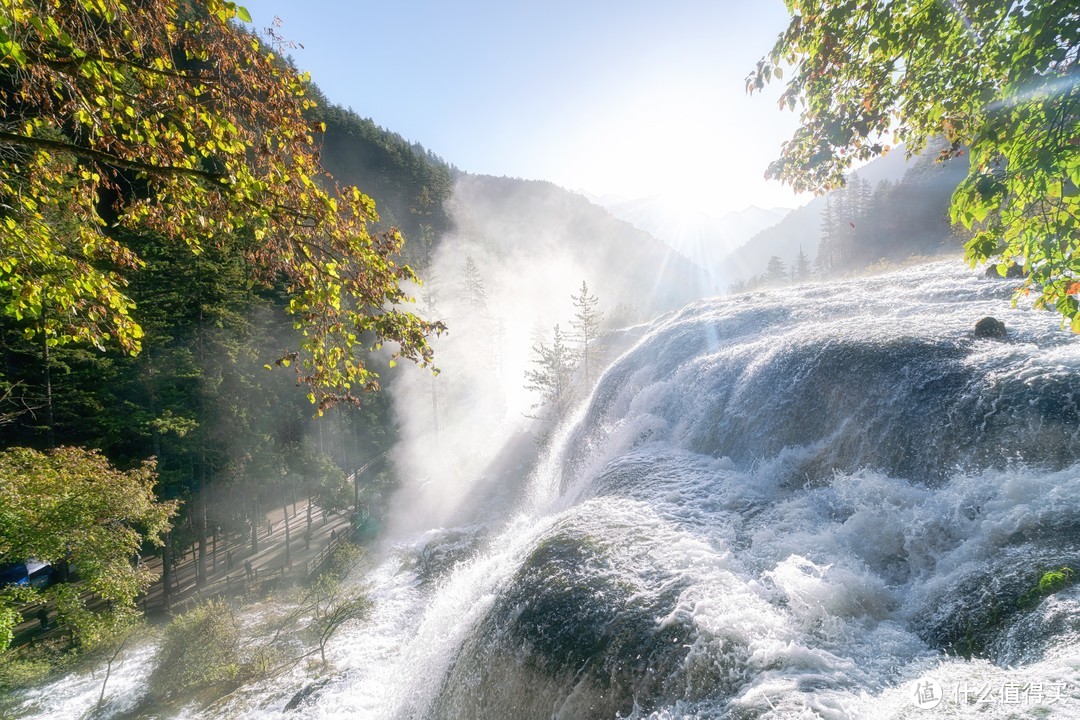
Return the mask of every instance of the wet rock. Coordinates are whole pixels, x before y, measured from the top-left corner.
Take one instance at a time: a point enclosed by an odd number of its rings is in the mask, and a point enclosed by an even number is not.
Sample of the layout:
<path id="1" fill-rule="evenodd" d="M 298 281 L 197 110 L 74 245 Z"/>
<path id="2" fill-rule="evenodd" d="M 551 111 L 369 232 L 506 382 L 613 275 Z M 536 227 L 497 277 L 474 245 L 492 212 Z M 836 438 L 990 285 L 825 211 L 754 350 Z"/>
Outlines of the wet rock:
<path id="1" fill-rule="evenodd" d="M 423 716 L 437 720 L 571 717 L 578 718 L 627 717 L 638 711 L 642 716 L 667 704 L 717 693 L 731 692 L 745 680 L 735 668 L 718 661 L 700 665 L 690 655 L 690 647 L 706 643 L 688 617 L 679 616 L 661 624 L 657 619 L 670 617 L 686 584 L 679 578 L 661 573 L 638 574 L 634 568 L 616 567 L 608 537 L 595 536 L 567 527 L 539 543 L 462 647 L 434 707 Z M 732 645 L 725 657 L 744 657 L 743 650 Z"/>
<path id="2" fill-rule="evenodd" d="M 1008 266 L 1004 279 L 1021 279 L 1025 276 L 1024 265 L 1017 263 Z M 998 271 L 996 264 L 991 264 L 986 268 L 985 276 L 989 278 L 1000 278 L 1002 277 Z"/>
<path id="3" fill-rule="evenodd" d="M 1006 328 L 1003 322 L 991 316 L 987 316 L 979 320 L 976 324 L 974 330 L 975 337 L 980 338 L 991 338 L 998 339 L 1006 337 Z"/>
<path id="4" fill-rule="evenodd" d="M 323 688 L 331 682 L 331 678 L 325 678 L 309 684 L 294 695 L 285 707 L 286 712 L 298 709 L 303 705 L 306 705 L 313 701 L 313 697 Z"/>
<path id="5" fill-rule="evenodd" d="M 912 629 L 928 644 L 951 655 L 985 659 L 999 665 L 1017 665 L 1040 661 L 1055 648 L 1070 647 L 1076 640 L 1080 626 L 1075 616 L 1080 593 L 1076 585 L 1046 597 L 1036 592 L 1043 568 L 1076 567 L 1077 543 L 1062 540 L 1076 531 L 1076 523 L 1064 520 L 1061 524 L 1040 528 L 1028 537 L 1018 533 L 1019 544 L 999 549 L 992 560 L 971 564 L 922 598 L 913 598 Z"/>

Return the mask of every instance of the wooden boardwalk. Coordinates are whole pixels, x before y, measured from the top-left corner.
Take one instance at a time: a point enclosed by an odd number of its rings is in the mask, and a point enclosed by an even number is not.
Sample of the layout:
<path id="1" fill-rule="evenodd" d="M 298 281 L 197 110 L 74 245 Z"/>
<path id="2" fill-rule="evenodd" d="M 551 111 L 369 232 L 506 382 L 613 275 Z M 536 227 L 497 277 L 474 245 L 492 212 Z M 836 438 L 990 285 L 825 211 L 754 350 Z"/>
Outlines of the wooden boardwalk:
<path id="1" fill-rule="evenodd" d="M 352 529 L 347 517 L 329 513 L 324 518 L 322 510 L 316 506 L 312 508 L 311 536 L 307 538 L 307 501 L 300 501 L 294 506 L 289 504 L 289 563 L 286 559 L 284 511 L 279 508 L 267 514 L 269 524 L 259 528 L 259 553 L 251 553 L 250 535 L 225 537 L 219 536 L 219 547 L 211 547 L 206 559 L 206 579 L 201 589 L 197 587 L 196 576 L 197 551 L 190 550 L 176 560 L 171 581 L 173 587 L 169 602 L 174 611 L 188 605 L 194 600 L 229 592 L 246 584 L 248 580 L 263 581 L 281 577 L 291 582 L 301 580 L 319 569 L 315 565 L 328 559 L 332 549 L 348 538 Z M 154 557 L 147 564 L 160 577 L 140 602 L 148 614 L 165 611 L 160 557 Z M 247 576 L 245 564 L 251 561 L 251 578 Z M 232 565 L 227 562 L 231 553 Z"/>
<path id="2" fill-rule="evenodd" d="M 163 559 L 159 556 L 146 559 L 146 565 L 159 577 L 137 604 L 151 617 L 183 610 L 200 599 L 242 591 L 253 584 L 276 580 L 288 583 L 298 582 L 319 571 L 335 549 L 350 536 L 353 527 L 344 515 L 330 513 L 325 516 L 320 508 L 313 506 L 310 538 L 307 538 L 307 501 L 301 501 L 289 506 L 289 562 L 286 561 L 284 509 L 279 508 L 267 514 L 269 524 L 259 528 L 259 553 L 251 553 L 250 534 L 227 536 L 223 533 L 218 536 L 218 548 L 212 545 L 207 555 L 205 583 L 197 588 L 196 577 L 197 552 L 190 549 L 175 560 L 169 609 L 165 607 L 161 572 Z M 38 606 L 31 606 L 24 611 L 25 619 L 15 629 L 15 636 L 12 646 L 17 647 L 38 638 L 56 636 L 55 611 L 50 608 L 49 617 L 50 629 L 42 631 L 37 614 Z M 247 578 L 245 564 L 250 560 L 252 576 Z M 231 567 L 227 560 L 231 553 Z"/>

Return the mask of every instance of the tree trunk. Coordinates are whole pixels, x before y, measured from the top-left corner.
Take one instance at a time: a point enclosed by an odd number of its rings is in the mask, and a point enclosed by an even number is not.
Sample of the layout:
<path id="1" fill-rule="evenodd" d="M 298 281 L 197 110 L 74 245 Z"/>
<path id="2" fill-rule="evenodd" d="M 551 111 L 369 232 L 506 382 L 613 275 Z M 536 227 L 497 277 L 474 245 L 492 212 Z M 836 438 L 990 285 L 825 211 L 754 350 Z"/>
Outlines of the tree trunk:
<path id="1" fill-rule="evenodd" d="M 290 537 L 290 528 L 288 512 L 288 505 L 284 486 L 282 489 L 282 502 L 285 530 L 285 563 L 287 567 L 291 562 Z"/>
<path id="2" fill-rule="evenodd" d="M 197 534 L 198 550 L 196 566 L 196 587 L 201 589 L 205 585 L 207 577 L 207 497 L 205 467 L 201 461 L 197 514 Z M 205 456 L 200 459 L 205 461 Z"/>
<path id="3" fill-rule="evenodd" d="M 357 459 L 357 467 L 353 472 L 354 481 L 356 496 L 356 502 L 353 509 L 359 511 L 359 468 L 361 467 L 360 458 L 364 457 L 364 453 L 362 449 L 363 445 L 361 436 L 358 424 L 353 424 L 353 430 L 354 448 L 353 457 Z"/>
<path id="4" fill-rule="evenodd" d="M 108 660 L 104 679 L 99 696 L 97 706 L 100 708 L 104 703 L 106 688 L 108 682 L 111 674 L 111 669 L 113 664 L 125 646 L 130 635 L 124 637 L 123 641 L 117 647 Z"/>
<path id="5" fill-rule="evenodd" d="M 199 444 L 197 485 L 198 489 L 197 499 L 195 536 L 198 543 L 198 553 L 196 563 L 196 587 L 201 589 L 206 581 L 206 553 L 207 531 L 206 513 L 207 497 L 207 470 L 206 447 L 207 437 L 205 428 L 208 428 L 206 405 L 206 368 L 203 332 L 203 308 L 200 303 L 198 317 L 198 331 L 195 338 L 195 351 L 199 372 L 200 383 L 197 392 L 199 426 L 202 430 L 198 439 Z"/>
<path id="6" fill-rule="evenodd" d="M 583 361 L 584 380 L 586 395 L 591 390 L 591 386 L 589 374 L 589 349 L 588 345 L 590 340 L 587 330 L 584 332 Z"/>
<path id="7" fill-rule="evenodd" d="M 308 500 L 306 517 L 307 533 L 310 534 L 312 526 L 312 499 L 311 486 L 308 484 L 307 491 L 307 498 Z"/>
<path id="8" fill-rule="evenodd" d="M 252 556 L 259 552 L 259 520 L 262 515 L 260 506 L 259 505 L 259 495 L 256 491 L 254 504 L 255 508 L 255 512 L 252 515 Z"/>
<path id="9" fill-rule="evenodd" d="M 162 573 L 163 599 L 163 604 L 166 611 L 171 611 L 171 582 L 173 574 L 172 570 L 171 535 L 171 531 L 165 533 L 162 557 L 163 564 Z"/>
<path id="10" fill-rule="evenodd" d="M 48 338 L 45 332 L 45 325 L 43 316 L 42 327 L 42 339 L 43 379 L 45 402 L 46 442 L 50 449 L 55 448 L 54 421 L 51 381 L 51 365 Z M 43 304 L 42 311 L 44 316 L 45 309 Z"/>
<path id="11" fill-rule="evenodd" d="M 152 420 L 157 420 L 158 412 L 156 393 L 156 385 L 154 377 L 154 365 L 151 347 L 147 347 L 145 351 L 146 363 L 146 387 L 150 416 Z M 152 456 L 159 459 L 161 455 L 161 436 L 156 422 L 151 424 L 152 450 Z"/>
<path id="12" fill-rule="evenodd" d="M 349 472 L 349 462 L 347 436 L 345 417 L 344 411 L 339 411 L 339 434 L 341 446 L 342 460 L 342 468 L 347 478 Z"/>
<path id="13" fill-rule="evenodd" d="M 361 475 L 365 466 L 361 466 L 356 469 L 353 474 L 354 484 L 354 514 L 357 518 L 358 522 L 361 508 L 360 503 L 360 493 Z"/>
<path id="14" fill-rule="evenodd" d="M 165 542 L 162 552 L 163 567 L 162 572 L 163 604 L 166 610 L 171 610 L 169 587 L 171 576 L 170 564 L 171 532 L 165 532 Z M 154 367 L 150 348 L 146 348 L 147 380 L 146 385 L 150 417 L 156 420 L 158 412 L 153 374 Z M 151 423 L 152 458 L 161 458 L 161 435 L 156 423 Z"/>

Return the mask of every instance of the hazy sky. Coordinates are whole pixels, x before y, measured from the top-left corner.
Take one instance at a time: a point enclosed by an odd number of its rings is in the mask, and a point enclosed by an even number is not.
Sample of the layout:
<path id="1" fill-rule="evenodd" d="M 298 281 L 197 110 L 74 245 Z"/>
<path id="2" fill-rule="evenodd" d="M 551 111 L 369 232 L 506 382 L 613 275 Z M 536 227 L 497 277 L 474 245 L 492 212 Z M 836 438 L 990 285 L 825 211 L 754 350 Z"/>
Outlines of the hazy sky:
<path id="1" fill-rule="evenodd" d="M 242 0 L 260 29 L 280 16 L 282 36 L 304 45 L 291 53 L 331 99 L 430 149 L 465 171 L 548 180 L 574 190 L 631 197 L 670 194 L 717 215 L 752 204 L 765 206 L 798 204 L 790 189 L 762 178 L 766 166 L 795 126 L 796 116 L 775 106 L 778 89 L 750 97 L 744 93 L 744 78 L 785 26 L 787 16 L 781 1 L 739 2 L 728 0 L 613 1 L 603 0 L 512 2 L 489 0 L 408 0 L 340 2 L 329 0 Z"/>

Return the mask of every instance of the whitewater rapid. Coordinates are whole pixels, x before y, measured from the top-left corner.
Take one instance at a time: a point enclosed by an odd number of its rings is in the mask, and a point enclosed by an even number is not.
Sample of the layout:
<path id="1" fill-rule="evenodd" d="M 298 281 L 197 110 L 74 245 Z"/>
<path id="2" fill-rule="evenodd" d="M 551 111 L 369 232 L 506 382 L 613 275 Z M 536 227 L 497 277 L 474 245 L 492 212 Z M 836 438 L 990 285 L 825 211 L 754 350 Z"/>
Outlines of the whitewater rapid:
<path id="1" fill-rule="evenodd" d="M 951 260 L 882 276 L 700 301 L 655 322 L 643 339 L 608 368 L 590 398 L 557 434 L 529 481 L 529 494 L 502 519 L 397 539 L 356 582 L 376 603 L 372 618 L 337 635 L 327 652 L 336 672 L 316 688 L 306 670 L 249 687 L 209 711 L 189 706 L 176 716 L 198 718 L 789 718 L 1080 717 L 1080 595 L 1075 584 L 1048 594 L 1035 589 L 1044 571 L 1080 567 L 1080 345 L 1052 314 L 1010 307 L 1011 281 L 987 278 Z M 64 717 L 60 698 L 79 698 L 77 679 L 65 678 L 25 699 L 23 716 Z M 1006 322 L 1006 340 L 977 339 L 971 329 L 986 314 Z M 142 648 L 115 670 L 124 688 L 147 661 Z M 311 690 L 293 711 L 284 707 L 305 686 Z"/>

